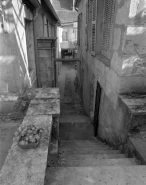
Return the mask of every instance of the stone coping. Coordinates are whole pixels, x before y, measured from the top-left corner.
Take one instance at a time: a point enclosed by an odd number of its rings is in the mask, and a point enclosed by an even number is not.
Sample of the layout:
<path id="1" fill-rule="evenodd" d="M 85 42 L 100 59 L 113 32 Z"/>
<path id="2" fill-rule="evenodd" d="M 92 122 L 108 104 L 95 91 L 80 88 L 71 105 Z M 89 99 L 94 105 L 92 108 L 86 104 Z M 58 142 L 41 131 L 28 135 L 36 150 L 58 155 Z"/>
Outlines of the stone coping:
<path id="1" fill-rule="evenodd" d="M 131 113 L 136 114 L 145 114 L 146 112 L 146 95 L 132 94 L 134 95 L 120 95 L 121 100 L 125 103 L 130 110 Z"/>
<path id="2" fill-rule="evenodd" d="M 131 151 L 130 152 L 134 153 L 135 157 L 140 161 L 141 161 L 142 164 L 146 165 L 146 137 L 145 139 L 146 135 L 146 131 L 145 133 L 145 137 L 144 137 L 140 134 L 137 135 L 129 138 L 129 141 L 132 146 L 133 147 L 128 148 L 131 149 L 133 150 Z"/>
<path id="3" fill-rule="evenodd" d="M 50 141 L 52 125 L 52 116 L 46 115 L 36 115 L 34 116 L 26 116 L 23 121 L 22 125 L 29 125 L 33 124 L 38 127 L 44 128 L 44 132 L 43 132 L 39 146 L 35 149 L 30 149 L 28 150 L 22 149 L 18 146 L 16 141 L 14 140 L 13 145 L 12 143 L 11 149 L 6 159 L 1 172 L 0 180 L 0 184 L 3 185 L 43 185 L 44 183 L 46 170 L 48 151 L 48 146 Z"/>
<path id="4" fill-rule="evenodd" d="M 30 98 L 33 99 L 59 99 L 60 97 L 60 95 L 59 88 L 34 88 L 36 89 L 32 88 L 30 89 L 28 89 L 27 92 L 28 96 L 32 97 Z"/>
<path id="5" fill-rule="evenodd" d="M 53 99 L 41 100 L 37 99 L 39 100 L 31 100 L 31 102 L 28 108 L 26 116 L 27 114 L 27 116 L 30 115 L 46 115 L 59 116 L 60 114 L 60 100 L 58 99 Z"/>

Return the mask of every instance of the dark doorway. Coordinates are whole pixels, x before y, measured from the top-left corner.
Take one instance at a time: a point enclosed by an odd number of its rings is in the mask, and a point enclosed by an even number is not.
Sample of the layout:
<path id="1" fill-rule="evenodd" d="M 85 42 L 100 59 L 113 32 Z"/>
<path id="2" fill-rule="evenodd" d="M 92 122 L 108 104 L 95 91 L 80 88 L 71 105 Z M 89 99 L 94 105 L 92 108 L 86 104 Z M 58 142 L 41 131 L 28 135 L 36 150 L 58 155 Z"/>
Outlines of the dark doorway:
<path id="1" fill-rule="evenodd" d="M 94 116 L 93 127 L 94 125 L 94 136 L 96 137 L 98 133 L 99 118 L 99 110 L 100 106 L 101 92 L 101 88 L 99 82 L 97 82 L 96 95 L 95 105 Z"/>

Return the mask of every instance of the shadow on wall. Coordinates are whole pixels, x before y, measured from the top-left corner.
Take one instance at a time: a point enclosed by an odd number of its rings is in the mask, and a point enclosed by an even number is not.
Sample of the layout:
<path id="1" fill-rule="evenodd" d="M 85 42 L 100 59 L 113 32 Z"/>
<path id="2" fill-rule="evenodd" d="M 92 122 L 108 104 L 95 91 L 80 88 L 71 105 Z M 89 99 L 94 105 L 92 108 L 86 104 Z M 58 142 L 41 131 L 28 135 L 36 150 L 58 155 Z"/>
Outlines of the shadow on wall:
<path id="1" fill-rule="evenodd" d="M 0 86 L 2 91 L 4 87 L 9 87 L 6 89 L 10 92 L 14 92 L 15 93 L 17 92 L 22 93 L 26 88 L 31 86 L 31 82 L 29 78 L 28 68 L 27 53 L 26 43 L 25 32 L 23 5 L 19 2 L 15 0 L 13 5 L 12 1 L 8 1 L 8 3 L 3 6 L 3 9 L 5 13 L 3 22 L 1 22 L 2 26 L 0 29 Z"/>

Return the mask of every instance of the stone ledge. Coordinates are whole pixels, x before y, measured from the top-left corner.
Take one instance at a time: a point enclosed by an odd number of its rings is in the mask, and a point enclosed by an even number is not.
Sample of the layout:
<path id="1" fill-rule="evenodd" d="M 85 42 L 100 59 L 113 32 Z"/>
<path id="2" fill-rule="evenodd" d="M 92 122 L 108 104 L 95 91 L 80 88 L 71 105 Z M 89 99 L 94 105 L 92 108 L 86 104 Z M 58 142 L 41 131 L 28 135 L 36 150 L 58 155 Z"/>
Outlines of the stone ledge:
<path id="1" fill-rule="evenodd" d="M 3 185 L 29 185 L 42 185 L 44 184 L 46 169 L 48 153 L 48 146 L 50 141 L 52 125 L 52 116 L 42 115 L 43 116 L 40 115 L 36 116 L 26 116 L 22 124 L 24 125 L 28 125 L 33 124 L 38 127 L 43 127 L 44 129 L 44 134 L 43 134 L 41 139 L 40 144 L 37 149 L 22 150 L 24 149 L 19 148 L 16 141 L 13 142 L 11 149 L 6 159 L 3 167 L 1 173 L 0 180 L 0 184 Z"/>
<path id="2" fill-rule="evenodd" d="M 31 100 L 32 99 L 59 99 L 60 97 L 59 88 L 35 88 L 37 89 L 32 88 L 30 89 L 29 90 L 28 88 L 27 93 Z"/>
<path id="3" fill-rule="evenodd" d="M 131 95 L 120 95 L 120 98 L 123 103 L 125 106 L 128 112 L 126 113 L 129 114 L 130 114 L 129 123 L 129 128 L 132 129 L 138 126 L 143 125 L 145 124 L 146 116 L 146 95 L 133 94 Z"/>
<path id="4" fill-rule="evenodd" d="M 27 116 L 30 115 L 53 115 L 53 117 L 58 116 L 59 116 L 60 112 L 60 100 L 58 99 L 50 99 L 46 100 L 32 100 L 28 108 L 26 116 L 27 114 Z"/>
<path id="5" fill-rule="evenodd" d="M 130 155 L 134 155 L 134 156 L 138 161 L 140 164 L 146 165 L 146 138 L 143 138 L 139 136 L 140 137 L 131 137 L 129 138 L 128 147 L 128 152 Z"/>

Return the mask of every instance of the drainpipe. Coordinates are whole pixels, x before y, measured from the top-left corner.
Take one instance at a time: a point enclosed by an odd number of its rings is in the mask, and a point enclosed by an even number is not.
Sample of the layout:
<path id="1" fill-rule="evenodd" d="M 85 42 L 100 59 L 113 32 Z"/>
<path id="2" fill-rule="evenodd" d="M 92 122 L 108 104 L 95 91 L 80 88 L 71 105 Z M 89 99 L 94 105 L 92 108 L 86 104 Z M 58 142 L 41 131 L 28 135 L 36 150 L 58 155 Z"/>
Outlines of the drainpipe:
<path id="1" fill-rule="evenodd" d="M 40 7 L 36 8 L 35 14 L 33 11 L 33 29 L 34 39 L 35 53 L 35 57 L 36 71 L 37 83 L 37 87 L 41 87 L 40 77 L 39 68 L 38 58 L 37 45 L 37 35 L 36 31 L 37 29 L 36 24 L 36 20 L 39 14 Z"/>

